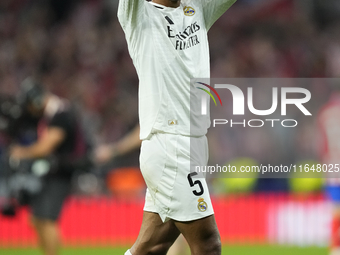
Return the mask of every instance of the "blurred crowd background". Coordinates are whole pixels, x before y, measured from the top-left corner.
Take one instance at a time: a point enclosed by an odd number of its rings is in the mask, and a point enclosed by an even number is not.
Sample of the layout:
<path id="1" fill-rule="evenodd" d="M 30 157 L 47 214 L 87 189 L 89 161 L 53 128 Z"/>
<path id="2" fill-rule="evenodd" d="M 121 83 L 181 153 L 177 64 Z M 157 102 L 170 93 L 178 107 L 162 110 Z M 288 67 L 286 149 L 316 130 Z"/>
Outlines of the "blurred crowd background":
<path id="1" fill-rule="evenodd" d="M 138 79 L 127 49 L 125 38 L 116 16 L 118 0 L 50 0 L 46 1 L 32 0 L 3 0 L 0 4 L 0 93 L 13 95 L 17 93 L 20 83 L 24 78 L 37 72 L 43 72 L 45 77 L 45 85 L 55 93 L 76 103 L 80 108 L 87 127 L 94 136 L 97 143 L 116 141 L 138 123 L 137 104 Z M 299 1 L 289 0 L 239 0 L 232 9 L 213 26 L 209 33 L 210 40 L 212 77 L 225 78 L 263 77 L 291 78 L 340 77 L 340 32 L 338 28 L 340 21 L 340 4 L 335 0 L 322 1 L 318 0 Z M 313 100 L 318 106 L 327 99 L 329 90 L 317 91 L 319 102 Z M 133 165 L 139 165 L 134 153 Z M 300 143 L 300 147 L 306 146 L 306 141 Z M 236 144 L 235 139 L 226 142 Z M 317 156 L 312 154 L 305 157 Z"/>
<path id="2" fill-rule="evenodd" d="M 127 49 L 125 38 L 116 16 L 118 0 L 50 0 L 46 1 L 32 0 L 3 0 L 0 4 L 0 94 L 15 95 L 23 78 L 38 73 L 44 73 L 44 85 L 57 94 L 74 102 L 79 108 L 88 131 L 94 136 L 96 144 L 113 142 L 118 140 L 138 123 L 138 79 Z M 282 78 L 319 78 L 340 76 L 340 32 L 338 28 L 340 21 L 340 3 L 335 0 L 322 1 L 318 0 L 299 1 L 289 0 L 239 0 L 232 9 L 213 26 L 209 33 L 211 57 L 212 77 L 225 78 L 269 77 Z M 290 145 L 293 149 L 283 146 L 283 150 L 277 150 L 276 161 L 274 154 L 270 160 L 263 151 L 273 151 L 268 144 L 270 139 L 239 129 L 226 135 L 223 149 L 216 141 L 210 143 L 213 159 L 215 154 L 223 152 L 226 162 L 236 157 L 249 156 L 263 163 L 293 162 L 297 160 L 317 159 L 314 122 L 307 119 L 301 128 L 294 130 L 295 134 L 289 133 L 290 137 L 299 137 Z M 285 180 L 263 180 L 258 190 L 287 190 L 288 186 Z M 313 98 L 314 108 L 320 107 L 327 99 L 330 93 L 330 88 L 318 88 L 312 92 L 319 97 Z M 122 159 L 118 166 L 138 166 L 138 151 Z M 253 143 L 259 145 L 242 147 L 242 139 L 251 135 Z M 278 130 L 278 135 L 285 141 L 283 130 Z"/>
<path id="3" fill-rule="evenodd" d="M 57 94 L 74 102 L 80 110 L 83 119 L 94 138 L 96 144 L 113 142 L 118 140 L 138 123 L 138 79 L 128 52 L 125 38 L 116 16 L 118 0 L 0 0 L 0 94 L 15 95 L 18 91 L 21 80 L 40 71 L 44 74 L 44 85 Z M 240 0 L 212 27 L 209 33 L 211 60 L 211 76 L 221 78 L 273 77 L 278 78 L 338 78 L 340 74 L 340 2 L 336 0 Z M 236 131 L 222 138 L 212 137 L 210 144 L 213 157 L 224 152 L 225 162 L 241 157 L 249 157 L 261 163 L 294 162 L 305 160 L 318 160 L 317 144 L 314 139 L 316 131 L 313 120 L 307 120 L 301 127 L 293 130 L 288 135 L 295 138 L 285 150 L 278 151 L 273 157 L 267 157 L 272 148 L 268 146 L 270 137 L 263 133 L 251 137 L 252 143 L 243 148 L 239 146 L 249 134 Z M 274 180 L 264 179 L 258 181 L 255 191 L 289 191 L 290 187 L 285 179 Z M 121 160 L 115 161 L 106 172 L 119 167 L 138 167 L 138 150 Z M 313 93 L 319 95 L 314 99 L 312 107 L 316 109 L 326 102 L 331 92 L 331 87 L 315 87 Z M 92 183 L 101 183 L 102 187 L 92 190 L 92 192 L 102 192 L 107 190 L 105 183 L 113 188 L 119 186 L 114 178 L 109 181 L 84 177 L 85 188 Z M 282 129 L 273 134 L 283 143 L 287 142 Z M 124 186 L 129 177 L 124 176 L 122 189 L 130 189 Z M 221 141 L 230 146 L 224 148 L 217 144 Z M 131 179 L 142 185 L 139 179 L 132 175 Z"/>
<path id="4" fill-rule="evenodd" d="M 39 70 L 43 70 L 47 75 L 46 84 L 54 92 L 79 104 L 100 139 L 108 142 L 116 140 L 131 126 L 137 123 L 137 101 L 138 79 L 127 50 L 125 38 L 116 16 L 118 0 L 44 0 L 3 0 L 0 4 L 0 93 L 15 94 L 21 81 Z M 239 0 L 230 12 L 223 16 L 209 32 L 211 56 L 212 77 L 338 77 L 340 73 L 340 32 L 338 28 L 339 22 L 340 4 L 335 0 L 322 1 L 318 0 L 299 1 L 287 0 Z"/>

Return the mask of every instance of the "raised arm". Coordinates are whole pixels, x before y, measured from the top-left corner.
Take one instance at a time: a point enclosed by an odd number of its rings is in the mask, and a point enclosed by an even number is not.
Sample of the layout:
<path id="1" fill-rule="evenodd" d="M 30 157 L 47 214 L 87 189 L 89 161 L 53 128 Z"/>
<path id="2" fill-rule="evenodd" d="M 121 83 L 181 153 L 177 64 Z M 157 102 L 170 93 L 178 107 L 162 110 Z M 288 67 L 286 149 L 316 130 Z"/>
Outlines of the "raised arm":
<path id="1" fill-rule="evenodd" d="M 133 30 L 138 27 L 138 24 L 140 24 L 141 18 L 144 11 L 144 5 L 145 0 L 119 0 L 118 13 L 118 18 L 121 25 L 124 31 L 128 30 Z"/>
<path id="2" fill-rule="evenodd" d="M 202 4 L 204 16 L 205 21 L 207 30 L 209 30 L 219 17 L 220 17 L 237 1 L 235 0 L 200 0 Z"/>

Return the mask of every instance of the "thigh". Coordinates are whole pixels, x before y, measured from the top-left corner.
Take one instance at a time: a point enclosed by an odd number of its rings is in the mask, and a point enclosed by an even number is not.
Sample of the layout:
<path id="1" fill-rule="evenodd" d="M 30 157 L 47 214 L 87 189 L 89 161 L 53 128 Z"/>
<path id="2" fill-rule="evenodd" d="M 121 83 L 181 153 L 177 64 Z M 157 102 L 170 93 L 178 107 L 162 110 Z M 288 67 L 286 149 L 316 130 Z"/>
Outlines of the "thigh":
<path id="1" fill-rule="evenodd" d="M 175 225 L 183 235 L 187 241 L 190 247 L 192 254 L 209 254 L 209 248 L 216 245 L 220 245 L 220 237 L 218 229 L 216 223 L 214 215 L 212 215 L 207 217 L 193 221 L 187 222 L 181 222 L 175 221 L 174 223 Z"/>
<path id="2" fill-rule="evenodd" d="M 141 227 L 140 232 L 137 239 L 135 243 L 130 250 L 133 255 L 155 254 L 165 255 L 170 247 L 178 237 L 180 233 L 172 220 L 163 223 L 160 217 L 157 213 L 147 212 L 144 211 L 143 216 L 143 221 Z"/>
<path id="3" fill-rule="evenodd" d="M 179 135 L 165 134 L 154 134 L 150 140 L 143 141 L 141 152 L 141 170 L 148 188 L 144 210 L 151 212 L 157 212 L 165 223 L 169 219 L 180 221 L 191 221 L 209 216 L 214 213 L 210 198 L 208 187 L 205 178 L 195 178 L 199 175 L 191 172 L 191 166 L 198 165 L 205 165 L 207 160 L 207 144 L 206 137 L 194 138 Z M 197 148 L 191 151 L 191 147 Z"/>

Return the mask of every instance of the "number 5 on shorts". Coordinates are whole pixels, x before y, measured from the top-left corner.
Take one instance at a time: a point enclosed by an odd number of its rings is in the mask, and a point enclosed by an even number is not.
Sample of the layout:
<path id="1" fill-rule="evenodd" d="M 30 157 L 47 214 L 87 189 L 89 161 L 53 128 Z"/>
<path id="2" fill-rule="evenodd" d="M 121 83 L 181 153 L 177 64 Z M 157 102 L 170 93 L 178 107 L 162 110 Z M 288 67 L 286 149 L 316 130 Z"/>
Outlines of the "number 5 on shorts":
<path id="1" fill-rule="evenodd" d="M 192 187 L 196 185 L 198 185 L 200 189 L 199 191 L 195 190 L 194 189 L 193 194 L 197 196 L 201 196 L 204 192 L 203 186 L 201 182 L 198 180 L 193 181 L 192 178 L 192 176 L 194 176 L 198 174 L 195 172 L 189 173 L 187 177 L 190 185 Z"/>

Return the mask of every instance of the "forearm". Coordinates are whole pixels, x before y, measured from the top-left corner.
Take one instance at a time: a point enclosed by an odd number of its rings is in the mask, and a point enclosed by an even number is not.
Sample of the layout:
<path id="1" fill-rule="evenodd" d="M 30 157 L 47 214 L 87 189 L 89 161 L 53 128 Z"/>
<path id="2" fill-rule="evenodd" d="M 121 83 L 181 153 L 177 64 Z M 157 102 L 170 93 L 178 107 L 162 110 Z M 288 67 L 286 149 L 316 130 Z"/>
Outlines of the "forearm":
<path id="1" fill-rule="evenodd" d="M 49 156 L 52 152 L 49 148 L 42 146 L 37 143 L 34 144 L 26 147 L 24 146 L 20 146 L 16 147 L 16 153 L 20 159 L 27 159 L 40 158 Z"/>
<path id="2" fill-rule="evenodd" d="M 131 151 L 140 147 L 141 143 L 139 136 L 140 128 L 141 127 L 137 126 L 129 133 L 114 145 L 112 147 L 113 151 L 113 155 L 120 156 L 118 155 L 123 155 L 130 152 Z"/>
<path id="3" fill-rule="evenodd" d="M 11 157 L 18 159 L 27 159 L 44 157 L 48 156 L 54 152 L 55 150 L 64 139 L 65 137 L 65 133 L 62 129 L 58 128 L 50 128 L 48 129 L 47 129 L 43 136 L 39 139 L 33 144 L 29 146 L 20 146 L 16 145 L 11 148 Z"/>

